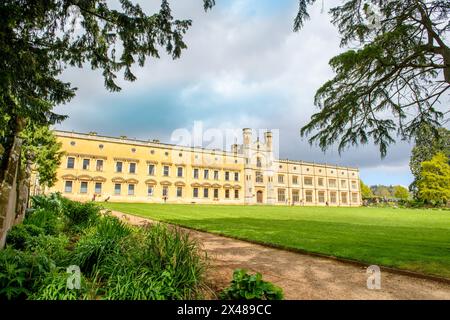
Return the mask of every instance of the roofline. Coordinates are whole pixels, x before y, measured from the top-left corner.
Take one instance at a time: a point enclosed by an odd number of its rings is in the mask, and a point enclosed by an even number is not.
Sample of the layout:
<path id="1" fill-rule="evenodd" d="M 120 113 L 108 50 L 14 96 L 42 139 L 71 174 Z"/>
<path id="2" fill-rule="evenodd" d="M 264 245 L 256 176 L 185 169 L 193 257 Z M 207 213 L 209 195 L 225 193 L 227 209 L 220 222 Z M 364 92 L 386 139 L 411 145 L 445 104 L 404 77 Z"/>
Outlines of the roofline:
<path id="1" fill-rule="evenodd" d="M 56 136 L 65 137 L 75 137 L 88 140 L 107 141 L 115 143 L 127 144 L 131 145 L 152 147 L 159 148 L 169 147 L 176 150 L 185 151 L 193 151 L 214 154 L 220 153 L 224 155 L 240 158 L 243 158 L 243 156 L 232 152 L 226 151 L 219 149 L 212 149 L 200 147 L 191 147 L 159 142 L 149 141 L 137 139 L 114 137 L 103 135 L 75 132 L 76 131 L 53 130 Z"/>
<path id="2" fill-rule="evenodd" d="M 223 155 L 239 158 L 245 158 L 242 154 L 217 149 L 213 149 L 198 147 L 190 147 L 173 144 L 135 139 L 114 137 L 103 135 L 84 133 L 72 131 L 58 130 L 53 130 L 56 136 L 67 137 L 77 137 L 83 139 L 102 141 L 107 141 L 115 143 L 128 144 L 139 146 L 143 146 L 159 148 L 169 147 L 175 149 L 175 150 L 200 152 L 213 154 L 217 154 L 218 151 Z M 293 164 L 317 166 L 331 168 L 350 170 L 359 172 L 359 168 L 317 163 L 313 162 L 308 162 L 300 160 L 280 159 L 276 159 L 275 162 Z"/>
<path id="3" fill-rule="evenodd" d="M 294 164 L 305 165 L 309 165 L 319 167 L 333 168 L 340 169 L 350 170 L 359 172 L 359 168 L 352 167 L 348 167 L 335 165 L 319 163 L 303 161 L 299 160 L 281 159 L 275 160 L 275 162 L 281 163 Z"/>

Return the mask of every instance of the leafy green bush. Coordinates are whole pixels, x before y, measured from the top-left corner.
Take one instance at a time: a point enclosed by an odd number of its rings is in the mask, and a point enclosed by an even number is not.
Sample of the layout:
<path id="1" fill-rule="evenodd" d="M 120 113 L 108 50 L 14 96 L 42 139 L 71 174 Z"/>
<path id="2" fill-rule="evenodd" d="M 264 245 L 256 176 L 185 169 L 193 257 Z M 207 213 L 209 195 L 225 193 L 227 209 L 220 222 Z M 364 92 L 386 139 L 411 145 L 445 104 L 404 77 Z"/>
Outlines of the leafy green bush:
<path id="1" fill-rule="evenodd" d="M 7 238 L 7 248 L 0 251 L 0 299 L 22 299 L 65 300 L 99 298 L 112 299 L 179 299 L 200 298 L 202 295 L 205 264 L 205 259 L 200 255 L 197 243 L 180 230 L 159 225 L 148 228 L 131 227 L 113 216 L 100 216 L 100 208 L 92 203 L 78 203 L 56 195 L 33 197 L 34 208 L 27 215 L 24 223 L 11 229 Z M 84 276 L 81 290 L 70 290 L 66 288 L 68 276 L 64 269 L 70 265 L 78 265 Z"/>
<path id="2" fill-rule="evenodd" d="M 187 234 L 183 233 L 177 229 L 171 229 L 159 224 L 147 229 L 137 229 L 123 242 L 120 250 L 117 254 L 108 256 L 107 260 L 99 270 L 103 278 L 107 279 L 105 290 L 105 298 L 122 300 L 137 299 L 184 299 L 201 298 L 205 260 L 199 253 L 197 243 L 189 238 Z"/>
<path id="3" fill-rule="evenodd" d="M 83 229 L 93 225 L 97 222 L 100 217 L 100 207 L 94 203 L 90 202 L 86 203 L 81 203 L 65 199 L 64 198 L 62 212 L 64 216 L 68 219 L 68 227 L 79 231 Z"/>
<path id="4" fill-rule="evenodd" d="M 28 213 L 23 224 L 34 225 L 43 229 L 46 234 L 55 235 L 61 232 L 64 225 L 64 223 L 58 215 L 54 212 L 44 208 L 39 208 Z"/>
<path id="5" fill-rule="evenodd" d="M 177 228 L 170 228 L 162 224 L 156 224 L 146 231 L 143 252 L 145 264 L 149 268 L 159 274 L 165 274 L 169 275 L 172 282 L 171 285 L 176 289 L 174 295 L 169 298 L 184 299 L 195 296 L 199 282 L 201 283 L 205 267 L 205 259 L 200 255 L 198 241 L 191 239 L 187 233 Z"/>
<path id="6" fill-rule="evenodd" d="M 62 234 L 55 236 L 47 235 L 43 234 L 36 237 L 30 239 L 27 244 L 27 250 L 31 252 L 45 256 L 52 260 L 57 266 L 66 265 L 68 264 L 70 260 L 71 252 L 67 250 L 69 243 L 69 239 L 66 235 Z"/>
<path id="7" fill-rule="evenodd" d="M 41 284 L 39 288 L 35 293 L 31 294 L 29 298 L 33 300 L 82 300 L 91 298 L 90 293 L 90 288 L 88 283 L 85 277 L 81 274 L 80 288 L 69 289 L 67 286 L 67 280 L 69 275 L 64 269 L 60 268 L 59 270 L 55 270 L 47 275 Z"/>
<path id="8" fill-rule="evenodd" d="M 100 219 L 97 225 L 88 230 L 84 236 L 82 236 L 75 247 L 73 263 L 79 266 L 84 273 L 91 275 L 93 274 L 109 255 L 120 254 L 120 244 L 123 238 L 131 233 L 131 229 L 118 219 L 114 217 L 107 216 Z"/>
<path id="9" fill-rule="evenodd" d="M 6 244 L 16 249 L 21 250 L 25 249 L 27 245 L 33 237 L 36 237 L 44 233 L 43 229 L 39 227 L 34 225 L 19 224 L 14 226 L 8 231 L 6 240 Z"/>
<path id="10" fill-rule="evenodd" d="M 53 212 L 57 215 L 61 215 L 63 207 L 64 198 L 62 197 L 60 193 L 53 193 L 49 195 L 37 195 L 32 197 L 31 200 L 32 208 L 37 209 L 44 209 L 48 211 Z"/>
<path id="11" fill-rule="evenodd" d="M 262 276 L 259 272 L 253 275 L 248 274 L 246 269 L 236 269 L 233 274 L 233 279 L 230 286 L 224 290 L 220 295 L 220 298 L 226 300 L 283 300 L 283 294 L 282 289 L 268 282 L 262 280 Z"/>
<path id="12" fill-rule="evenodd" d="M 39 286 L 42 276 L 51 271 L 56 267 L 53 261 L 44 255 L 37 253 L 31 253 L 13 249 L 8 247 L 4 249 L 0 250 L 0 300 L 5 299 L 11 300 L 14 299 L 26 299 L 30 293 L 36 290 Z"/>

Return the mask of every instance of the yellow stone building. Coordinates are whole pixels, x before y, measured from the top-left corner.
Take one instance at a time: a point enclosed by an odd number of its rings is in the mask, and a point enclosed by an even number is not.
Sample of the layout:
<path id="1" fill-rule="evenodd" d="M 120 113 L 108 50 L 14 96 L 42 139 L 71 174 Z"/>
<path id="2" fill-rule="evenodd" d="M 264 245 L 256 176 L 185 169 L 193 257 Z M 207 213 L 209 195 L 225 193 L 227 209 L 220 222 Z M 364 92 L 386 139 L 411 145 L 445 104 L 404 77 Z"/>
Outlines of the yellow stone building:
<path id="1" fill-rule="evenodd" d="M 252 140 L 252 129 L 243 129 L 243 145 L 232 145 L 231 152 L 191 147 L 186 147 L 161 143 L 157 140 L 149 141 L 134 140 L 123 137 L 118 138 L 62 131 L 54 131 L 65 153 L 57 174 L 58 182 L 49 192 L 59 191 L 69 198 L 82 201 L 92 200 L 99 201 L 124 202 L 224 204 L 251 204 L 333 206 L 361 206 L 358 169 L 287 160 L 274 159 L 273 150 L 272 133 L 266 131 L 263 142 Z"/>

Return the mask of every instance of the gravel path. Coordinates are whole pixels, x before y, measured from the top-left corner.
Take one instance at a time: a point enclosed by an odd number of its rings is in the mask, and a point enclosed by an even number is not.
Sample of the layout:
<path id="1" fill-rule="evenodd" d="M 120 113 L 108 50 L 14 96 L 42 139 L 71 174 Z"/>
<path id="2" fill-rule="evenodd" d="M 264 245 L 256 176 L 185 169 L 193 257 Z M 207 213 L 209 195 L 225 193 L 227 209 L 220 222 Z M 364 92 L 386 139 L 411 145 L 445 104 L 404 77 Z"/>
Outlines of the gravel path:
<path id="1" fill-rule="evenodd" d="M 367 279 L 366 268 L 326 258 L 311 256 L 273 248 L 203 232 L 184 229 L 194 238 L 198 239 L 210 259 L 209 280 L 214 290 L 219 290 L 227 286 L 231 279 L 233 270 L 237 268 L 244 268 L 250 271 L 262 273 L 264 279 L 270 281 L 283 288 L 286 299 L 298 300 L 303 299 L 441 299 L 450 300 L 450 284 L 384 271 L 381 275 L 381 290 L 368 290 L 366 284 Z M 152 221 L 151 220 L 113 211 L 113 215 L 125 220 L 131 224 L 142 225 Z"/>

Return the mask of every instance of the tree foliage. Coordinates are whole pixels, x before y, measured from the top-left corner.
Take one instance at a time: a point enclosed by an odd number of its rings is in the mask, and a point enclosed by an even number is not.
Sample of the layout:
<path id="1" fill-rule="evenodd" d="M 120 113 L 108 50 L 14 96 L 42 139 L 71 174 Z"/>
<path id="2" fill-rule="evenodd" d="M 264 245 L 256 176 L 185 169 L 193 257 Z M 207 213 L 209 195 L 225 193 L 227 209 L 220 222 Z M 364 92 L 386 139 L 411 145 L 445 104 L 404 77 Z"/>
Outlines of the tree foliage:
<path id="1" fill-rule="evenodd" d="M 446 155 L 450 164 L 450 131 L 444 128 L 440 128 L 436 130 L 433 128 L 425 125 L 420 128 L 415 139 L 415 144 L 411 154 L 409 166 L 414 178 L 414 182 L 410 185 L 410 189 L 415 197 L 417 198 L 417 191 L 418 193 L 417 183 L 420 179 L 421 176 L 422 162 L 430 160 L 435 155 L 440 152 L 442 152 Z"/>
<path id="2" fill-rule="evenodd" d="M 362 198 L 372 198 L 374 196 L 372 191 L 361 179 L 360 181 L 360 188 L 362 196 Z"/>
<path id="3" fill-rule="evenodd" d="M 57 140 L 52 131 L 46 126 L 42 126 L 28 125 L 22 133 L 22 137 L 24 140 L 24 144 L 22 150 L 22 159 L 26 159 L 28 157 L 32 157 L 35 165 L 35 169 L 38 176 L 40 185 L 49 187 L 53 186 L 56 181 L 56 172 L 61 162 L 62 152 L 60 151 L 61 145 Z"/>
<path id="4" fill-rule="evenodd" d="M 440 152 L 434 156 L 431 160 L 422 162 L 421 176 L 418 182 L 419 193 L 418 194 L 420 199 L 432 204 L 447 204 L 450 200 L 450 167 L 447 156 L 443 153 Z"/>
<path id="5" fill-rule="evenodd" d="M 5 150 L 0 160 L 0 182 L 3 177 L 13 139 L 24 127 L 18 124 L 25 122 L 36 126 L 49 125 L 62 121 L 66 117 L 53 112 L 53 106 L 67 102 L 74 97 L 76 89 L 70 83 L 61 80 L 60 76 L 66 67 L 89 67 L 94 70 L 101 70 L 106 88 L 111 91 L 121 90 L 116 80 L 118 73 L 122 73 L 125 80 L 134 81 L 136 78 L 131 69 L 134 65 L 143 66 L 148 57 L 159 58 L 161 50 L 175 59 L 180 57 L 182 50 L 187 47 L 183 40 L 183 36 L 191 25 L 191 20 L 178 20 L 173 17 L 167 0 L 161 0 L 160 11 L 148 16 L 140 6 L 129 0 L 119 0 L 117 6 L 105 0 L 50 0 L 42 1 L 20 0 L 2 0 L 0 4 L 0 122 L 1 126 L 0 143 Z M 207 10 L 214 4 L 214 0 L 204 0 L 204 6 Z"/>
<path id="6" fill-rule="evenodd" d="M 372 140 L 378 145 L 382 156 L 386 154 L 388 146 L 395 141 L 397 136 L 406 139 L 413 137 L 424 123 L 436 128 L 447 120 L 449 111 L 448 105 L 441 110 L 438 105 L 448 94 L 450 87 L 450 49 L 447 43 L 450 29 L 449 15 L 450 11 L 450 2 L 446 0 L 345 0 L 342 5 L 331 9 L 332 21 L 338 29 L 341 36 L 341 46 L 354 48 L 331 59 L 330 65 L 337 75 L 326 83 L 316 92 L 315 105 L 320 109 L 301 130 L 301 135 L 310 135 L 310 143 L 317 142 L 323 150 L 338 142 L 339 152 L 351 145 L 365 144 Z M 316 0 L 299 0 L 300 5 L 293 29 L 300 30 L 308 16 L 307 7 Z"/>
<path id="7" fill-rule="evenodd" d="M 393 194 L 395 198 L 403 200 L 407 200 L 409 198 L 409 194 L 408 189 L 402 186 L 398 185 L 396 186 L 394 186 L 394 194 Z"/>

